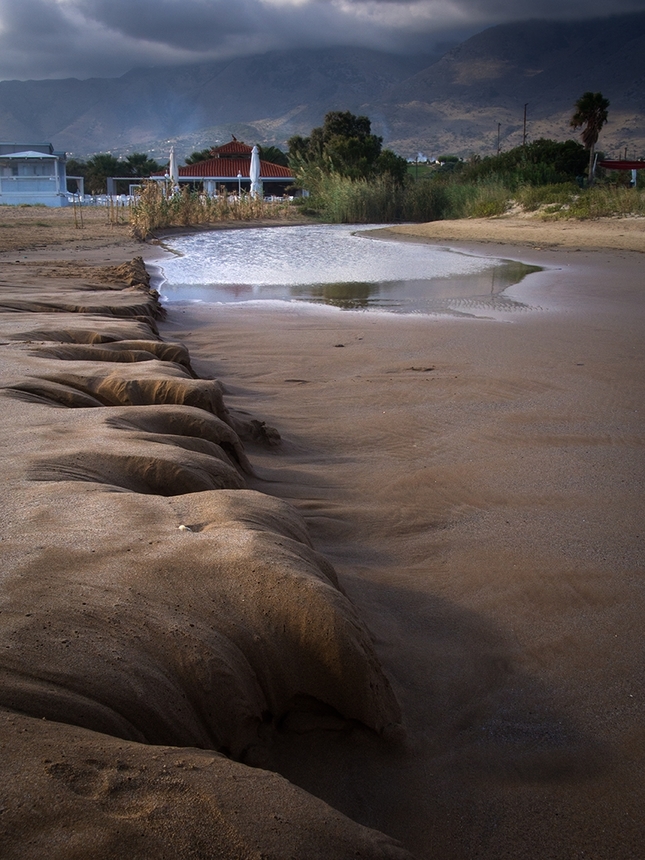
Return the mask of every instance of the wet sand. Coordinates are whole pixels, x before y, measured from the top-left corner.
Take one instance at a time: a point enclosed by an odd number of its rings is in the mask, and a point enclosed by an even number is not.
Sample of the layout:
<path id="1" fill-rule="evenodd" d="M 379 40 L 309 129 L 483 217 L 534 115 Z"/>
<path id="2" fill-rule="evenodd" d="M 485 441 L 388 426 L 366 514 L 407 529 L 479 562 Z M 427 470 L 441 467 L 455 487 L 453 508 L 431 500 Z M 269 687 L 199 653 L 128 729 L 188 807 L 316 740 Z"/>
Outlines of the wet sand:
<path id="1" fill-rule="evenodd" d="M 340 583 L 374 640 L 374 649 L 401 706 L 405 736 L 386 743 L 359 725 L 297 711 L 245 755 L 246 764 L 275 771 L 354 820 L 398 839 L 418 858 L 637 858 L 641 851 L 645 737 L 642 730 L 645 692 L 642 647 L 645 459 L 643 346 L 645 303 L 642 254 L 617 250 L 548 251 L 476 242 L 484 237 L 462 234 L 450 247 L 546 266 L 509 292 L 537 310 L 483 318 L 414 317 L 292 308 L 266 311 L 235 307 L 173 306 L 159 328 L 162 339 L 187 344 L 196 376 L 222 380 L 225 404 L 238 421 L 257 419 L 279 429 L 281 444 L 243 443 L 255 475 L 245 474 L 246 487 L 288 502 L 304 517 L 314 548 L 335 566 Z M 190 750 L 181 760 L 195 771 L 190 794 L 170 793 L 164 767 L 143 791 L 141 773 L 152 764 L 143 746 L 85 737 L 84 761 L 121 761 L 121 780 L 106 800 L 92 768 L 54 771 L 94 806 L 83 810 L 81 834 L 99 826 L 128 843 L 114 823 L 127 817 L 151 837 L 173 839 L 185 827 L 180 850 L 192 857 L 210 814 L 217 821 L 226 805 L 212 803 L 213 784 L 203 777 L 206 753 Z M 302 810 L 288 831 L 318 833 L 309 845 L 295 839 L 294 857 L 319 857 L 324 809 L 307 807 L 306 794 L 287 798 L 281 784 L 268 784 L 252 824 L 264 834 L 273 808 Z M 134 544 L 111 530 L 92 527 L 93 549 L 105 550 L 94 568 L 102 577 Z M 157 542 L 183 510 L 172 501 L 173 513 L 153 496 L 144 497 Z M 32 730 L 31 752 L 50 759 L 59 744 L 50 723 Z M 142 527 L 130 493 L 109 494 Z M 357 840 L 346 819 L 337 818 L 330 831 Z M 37 763 L 29 762 L 29 780 L 17 797 L 35 791 Z M 57 559 L 80 550 L 62 534 Z M 152 747 L 174 768 L 175 747 Z M 362 831 L 364 856 L 376 857 L 375 842 Z M 233 792 L 229 816 L 249 803 Z M 135 767 L 138 781 L 130 790 L 122 774 Z M 64 736 L 66 755 L 79 738 Z M 161 828 L 155 806 L 170 818 Z M 189 798 L 199 796 L 197 818 Z"/>
<path id="2" fill-rule="evenodd" d="M 404 238 L 435 242 L 450 241 L 461 241 L 520 246 L 541 249 L 589 250 L 606 249 L 645 252 L 645 220 L 644 216 L 622 217 L 604 217 L 586 221 L 560 220 L 542 220 L 537 213 L 524 213 L 520 215 L 509 214 L 493 218 L 469 219 L 430 222 L 425 224 L 395 226 L 390 232 Z"/>
<path id="3" fill-rule="evenodd" d="M 465 251 L 517 259 L 547 267 L 508 292 L 540 310 L 500 315 L 498 319 L 405 318 L 352 312 L 173 307 L 165 330 L 188 343 L 201 368 L 226 380 L 227 401 L 277 426 L 284 440 L 279 450 L 249 453 L 262 479 L 253 486 L 291 501 L 304 516 L 316 545 L 331 561 L 376 640 L 377 650 L 402 705 L 408 745 L 400 756 L 340 736 L 278 743 L 266 763 L 353 818 L 397 837 L 420 858 L 503 858 L 638 857 L 641 847 L 645 738 L 642 732 L 645 693 L 642 643 L 645 499 L 644 366 L 645 287 L 642 255 L 629 252 L 550 252 L 461 241 L 449 244 Z"/>

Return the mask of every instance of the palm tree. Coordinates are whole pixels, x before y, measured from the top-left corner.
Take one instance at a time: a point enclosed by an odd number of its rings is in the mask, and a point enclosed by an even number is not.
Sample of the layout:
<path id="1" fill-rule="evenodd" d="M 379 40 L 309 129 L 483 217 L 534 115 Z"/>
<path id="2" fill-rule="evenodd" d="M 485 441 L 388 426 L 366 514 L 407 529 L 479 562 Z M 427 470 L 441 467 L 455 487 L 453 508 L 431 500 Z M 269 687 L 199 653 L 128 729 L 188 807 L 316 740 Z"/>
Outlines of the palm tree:
<path id="1" fill-rule="evenodd" d="M 126 157 L 123 166 L 123 175 L 130 175 L 134 177 L 148 177 L 153 173 L 161 172 L 162 168 L 155 160 L 149 157 L 146 153 L 134 152 Z"/>
<path id="2" fill-rule="evenodd" d="M 122 171 L 122 163 L 114 155 L 107 153 L 99 153 L 92 156 L 86 163 L 86 178 L 89 188 L 90 194 L 105 194 L 107 186 L 107 178 L 120 175 Z"/>
<path id="3" fill-rule="evenodd" d="M 577 101 L 575 105 L 576 109 L 570 121 L 570 126 L 575 129 L 582 127 L 581 138 L 585 148 L 589 150 L 589 164 L 588 173 L 589 185 L 593 180 L 593 171 L 594 151 L 601 129 L 607 121 L 610 102 L 599 93 L 585 92 Z"/>
<path id="4" fill-rule="evenodd" d="M 213 157 L 212 154 L 212 148 L 208 148 L 200 151 L 195 151 L 190 155 L 185 158 L 185 164 L 190 165 L 202 162 L 208 160 Z"/>

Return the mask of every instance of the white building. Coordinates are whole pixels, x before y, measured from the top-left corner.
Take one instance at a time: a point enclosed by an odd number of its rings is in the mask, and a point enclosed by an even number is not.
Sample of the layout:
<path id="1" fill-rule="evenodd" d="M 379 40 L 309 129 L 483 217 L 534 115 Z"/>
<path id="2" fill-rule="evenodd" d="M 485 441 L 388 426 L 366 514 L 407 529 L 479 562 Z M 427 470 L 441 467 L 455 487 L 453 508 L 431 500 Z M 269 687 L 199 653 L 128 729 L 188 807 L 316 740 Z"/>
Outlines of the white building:
<path id="1" fill-rule="evenodd" d="M 28 144 L 0 142 L 0 204 L 43 204 L 54 207 L 67 205 L 68 201 L 66 190 L 66 153 L 54 151 L 51 143 Z"/>

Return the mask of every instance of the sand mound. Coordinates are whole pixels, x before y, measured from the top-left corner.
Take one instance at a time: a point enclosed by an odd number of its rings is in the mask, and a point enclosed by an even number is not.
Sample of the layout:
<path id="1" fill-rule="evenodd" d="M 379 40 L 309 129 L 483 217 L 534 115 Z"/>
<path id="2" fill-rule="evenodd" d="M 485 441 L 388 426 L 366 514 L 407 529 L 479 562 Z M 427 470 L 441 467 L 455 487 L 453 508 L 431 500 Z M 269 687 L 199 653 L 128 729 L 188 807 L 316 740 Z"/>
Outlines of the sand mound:
<path id="1" fill-rule="evenodd" d="M 48 518 L 57 531 L 7 582 L 12 594 L 2 632 L 2 686 L 0 704 L 33 716 L 68 722 L 132 740 L 219 749 L 242 759 L 264 731 L 280 722 L 293 709 L 341 715 L 382 732 L 399 719 L 395 701 L 373 655 L 371 643 L 351 604 L 335 585 L 335 577 L 328 564 L 308 546 L 293 538 L 295 513 L 288 513 L 284 529 L 285 505 L 271 501 L 269 522 L 264 519 L 264 495 L 250 491 L 231 508 L 226 491 L 184 496 L 177 512 L 172 499 L 88 490 L 79 497 L 72 486 L 62 484 L 60 510 Z M 48 571 L 46 591 L 35 573 L 45 563 Z M 110 545 L 109 556 L 96 556 L 101 545 Z M 91 536 L 84 539 L 80 533 L 91 522 Z M 43 493 L 31 497 L 43 507 Z M 28 614 L 17 611 L 22 605 L 30 607 Z"/>
<path id="2" fill-rule="evenodd" d="M 61 860 L 90 856 L 96 860 L 113 860 L 116 856 L 137 860 L 173 860 L 180 858 L 255 858 L 325 860 L 354 860 L 359 857 L 375 860 L 409 860 L 410 855 L 381 834 L 357 824 L 275 774 L 246 767 L 214 753 L 163 746 L 147 747 L 61 724 L 39 721 L 19 715 L 0 713 L 0 731 L 13 753 L 0 759 L 0 774 L 5 787 L 3 819 L 3 860 Z M 25 787 L 29 787 L 30 832 L 24 833 Z"/>
<path id="3" fill-rule="evenodd" d="M 279 777 L 244 765 L 258 761 L 258 751 L 295 719 L 300 731 L 348 729 L 355 721 L 382 735 L 400 722 L 399 707 L 375 655 L 369 635 L 326 560 L 312 549 L 302 518 L 286 503 L 243 487 L 251 470 L 239 434 L 274 443 L 278 434 L 262 423 L 230 413 L 218 381 L 195 379 L 184 347 L 152 339 L 149 321 L 159 314 L 155 294 L 137 289 L 137 321 L 114 321 L 130 301 L 126 289 L 99 293 L 96 305 L 74 304 L 75 314 L 92 307 L 92 327 L 77 325 L 65 302 L 53 301 L 59 311 L 55 325 L 44 320 L 42 298 L 32 284 L 32 299 L 21 301 L 5 287 L 0 318 L 3 356 L 2 431 L 10 442 L 0 460 L 4 497 L 2 613 L 0 619 L 0 706 L 6 710 L 2 733 L 11 753 L 3 757 L 0 772 L 15 799 L 30 794 L 30 804 L 10 803 L 0 843 L 5 857 L 72 857 L 91 849 L 94 857 L 194 857 L 402 858 L 407 855 L 386 838 L 355 824 Z"/>
<path id="4" fill-rule="evenodd" d="M 31 352 L 34 356 L 73 361 L 133 362 L 152 360 L 156 357 L 162 361 L 174 363 L 184 367 L 192 373 L 189 356 L 186 348 L 179 344 L 168 344 L 151 341 L 123 341 L 100 345 L 75 343 L 63 345 L 39 347 Z"/>
<path id="5" fill-rule="evenodd" d="M 93 266 L 76 260 L 44 260 L 40 261 L 24 260 L 4 264 L 4 269 L 10 275 L 9 284 L 13 278 L 21 277 L 23 270 L 27 270 L 27 279 L 31 281 L 32 288 L 39 289 L 39 285 L 34 282 L 32 276 L 34 272 L 39 279 L 61 278 L 68 282 L 72 279 L 80 279 L 90 288 L 120 290 L 126 286 L 138 286 L 149 290 L 151 280 L 142 257 L 137 256 L 126 262 L 118 265 Z M 63 290 L 66 285 L 60 285 Z"/>
<path id="6" fill-rule="evenodd" d="M 223 402 L 221 385 L 216 381 L 185 378 L 187 372 L 171 364 L 160 369 L 157 360 L 153 358 L 143 366 L 111 368 L 105 369 L 99 365 L 88 364 L 86 368 L 78 364 L 79 372 L 68 372 L 66 367 L 59 372 L 50 372 L 57 366 L 52 360 L 47 363 L 47 373 L 11 383 L 7 387 L 17 391 L 27 389 L 37 392 L 39 383 L 43 383 L 43 396 L 46 397 L 52 383 L 56 386 L 89 395 L 105 406 L 175 404 L 194 406 L 212 413 L 227 421 L 232 420 Z"/>
<path id="7" fill-rule="evenodd" d="M 150 323 L 115 320 L 106 321 L 104 318 L 98 317 L 84 321 L 101 328 L 82 326 L 75 317 L 65 317 L 67 328 L 60 328 L 60 320 L 46 315 L 29 314 L 29 317 L 22 316 L 3 318 L 3 333 L 5 337 L 27 343 L 43 341 L 44 342 L 88 344 L 102 344 L 118 342 L 128 338 L 148 338 L 151 333 Z M 32 323 L 38 319 L 39 328 L 35 329 L 26 328 L 26 322 Z"/>
<path id="8" fill-rule="evenodd" d="M 164 317 L 165 311 L 157 301 L 158 293 L 149 287 L 149 276 L 140 274 L 144 261 L 136 257 L 131 263 L 104 269 L 93 267 L 75 267 L 72 277 L 66 277 L 65 270 L 45 266 L 42 270 L 28 265 L 4 265 L 10 274 L 0 280 L 0 313 L 59 314 L 91 314 L 110 317 L 133 318 L 146 324 L 153 334 L 158 334 L 155 320 Z M 112 276 L 114 280 L 109 286 L 106 282 Z"/>

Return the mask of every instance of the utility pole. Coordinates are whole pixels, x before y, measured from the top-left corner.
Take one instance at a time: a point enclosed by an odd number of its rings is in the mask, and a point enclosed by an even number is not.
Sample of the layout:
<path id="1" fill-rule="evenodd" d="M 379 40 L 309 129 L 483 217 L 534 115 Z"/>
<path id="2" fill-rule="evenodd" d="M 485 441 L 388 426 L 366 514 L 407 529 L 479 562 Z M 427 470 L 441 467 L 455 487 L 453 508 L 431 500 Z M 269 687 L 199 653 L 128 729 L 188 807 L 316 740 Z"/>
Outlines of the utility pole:
<path id="1" fill-rule="evenodd" d="M 497 155 L 501 154 L 500 153 L 500 139 L 501 123 L 498 122 L 497 144 Z"/>
<path id="2" fill-rule="evenodd" d="M 524 107 L 523 128 L 523 146 L 526 146 L 526 139 L 527 133 L 526 135 L 527 115 L 527 109 L 528 103 L 525 103 Z"/>

